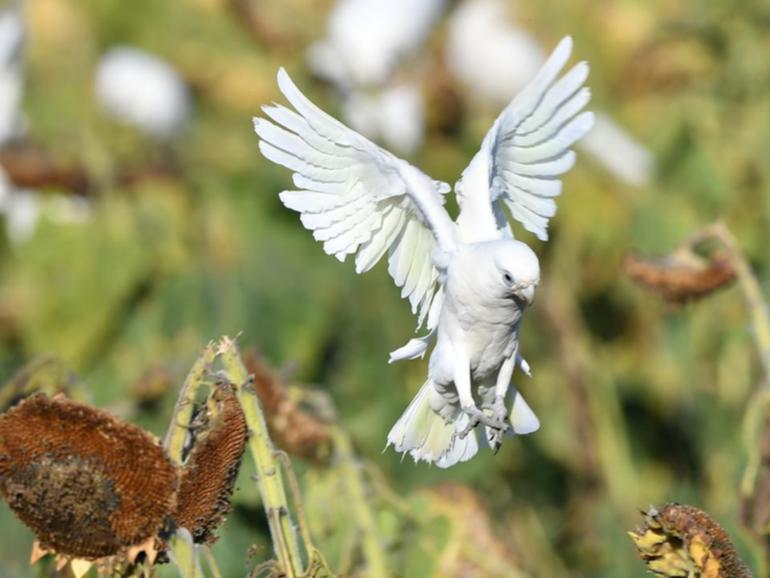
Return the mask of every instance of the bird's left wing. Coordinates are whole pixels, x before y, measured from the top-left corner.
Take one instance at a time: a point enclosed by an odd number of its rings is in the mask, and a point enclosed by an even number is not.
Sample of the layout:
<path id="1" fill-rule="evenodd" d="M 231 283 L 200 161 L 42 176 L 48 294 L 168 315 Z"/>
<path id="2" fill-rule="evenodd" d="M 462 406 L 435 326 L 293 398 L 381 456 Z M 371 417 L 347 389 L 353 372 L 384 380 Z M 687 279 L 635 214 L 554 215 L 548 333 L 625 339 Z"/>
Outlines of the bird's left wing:
<path id="1" fill-rule="evenodd" d="M 557 78 L 571 53 L 572 41 L 568 36 L 562 40 L 534 78 L 503 111 L 485 137 L 481 149 L 464 173 L 457 189 L 462 210 L 457 222 L 462 232 L 465 227 L 467 234 L 480 234 L 472 228 L 492 228 L 481 223 L 494 223 L 498 235 L 507 236 L 511 234 L 503 209 L 503 204 L 509 209 L 512 216 L 541 240 L 546 240 L 548 221 L 557 212 L 554 198 L 561 194 L 561 176 L 573 166 L 576 156 L 570 147 L 590 130 L 594 121 L 593 112 L 580 112 L 590 100 L 590 91 L 584 84 L 590 70 L 586 62 L 580 62 L 561 77 Z"/>
<path id="2" fill-rule="evenodd" d="M 443 194 L 449 190 L 448 185 L 434 181 L 414 167 L 381 148 L 319 109 L 302 94 L 282 68 L 278 74 L 278 86 L 295 110 L 279 105 L 266 106 L 262 109 L 272 121 L 261 118 L 254 118 L 255 131 L 260 138 L 259 149 L 266 158 L 293 171 L 293 179 L 297 190 L 283 191 L 280 197 L 285 206 L 300 213 L 301 222 L 323 245 L 325 252 L 343 261 L 347 255 L 355 254 L 356 272 L 362 273 L 372 268 L 387 251 L 390 274 L 417 314 L 419 327 L 431 311 L 438 288 L 439 272 L 434 261 L 435 253 L 453 253 L 455 244 L 455 227 L 444 208 Z"/>

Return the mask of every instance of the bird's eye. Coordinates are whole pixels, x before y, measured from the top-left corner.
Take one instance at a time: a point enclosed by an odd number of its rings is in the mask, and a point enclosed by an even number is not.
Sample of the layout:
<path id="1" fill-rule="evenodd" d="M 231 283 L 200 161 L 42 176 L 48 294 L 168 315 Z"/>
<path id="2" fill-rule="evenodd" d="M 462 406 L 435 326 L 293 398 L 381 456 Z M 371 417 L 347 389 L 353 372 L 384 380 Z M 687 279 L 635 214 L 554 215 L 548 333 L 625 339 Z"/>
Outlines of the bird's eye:
<path id="1" fill-rule="evenodd" d="M 512 285 L 513 283 L 513 278 L 511 274 L 507 272 L 506 271 L 503 275 L 504 282 L 508 285 Z"/>

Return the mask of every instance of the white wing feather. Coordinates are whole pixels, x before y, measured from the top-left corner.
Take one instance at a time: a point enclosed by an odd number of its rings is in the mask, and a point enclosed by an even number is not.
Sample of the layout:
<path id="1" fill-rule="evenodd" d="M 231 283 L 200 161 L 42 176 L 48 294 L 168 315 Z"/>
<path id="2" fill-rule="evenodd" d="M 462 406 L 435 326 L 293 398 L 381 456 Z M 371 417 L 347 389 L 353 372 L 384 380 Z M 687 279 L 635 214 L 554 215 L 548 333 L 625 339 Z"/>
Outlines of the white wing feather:
<path id="1" fill-rule="evenodd" d="M 356 254 L 356 271 L 361 274 L 372 268 L 387 251 L 389 273 L 410 303 L 413 312 L 418 314 L 418 328 L 426 318 L 435 325 L 437 315 L 429 315 L 439 283 L 439 272 L 432 259 L 436 250 L 454 252 L 455 228 L 443 207 L 443 195 L 448 189 L 447 184 L 435 182 L 404 161 L 397 158 L 317 108 L 296 87 L 282 68 L 278 73 L 279 88 L 297 112 L 280 105 L 267 106 L 262 109 L 270 119 L 254 118 L 254 128 L 260 138 L 259 149 L 266 158 L 293 171 L 295 189 L 282 192 L 279 197 L 285 206 L 300 213 L 301 222 L 323 245 L 324 251 L 344 262 L 347 255 Z"/>
<path id="2" fill-rule="evenodd" d="M 510 236 L 510 229 L 502 216 L 502 202 L 507 206 L 513 217 L 542 240 L 546 240 L 548 221 L 556 212 L 555 197 L 561 194 L 562 183 L 558 178 L 574 165 L 575 155 L 570 147 L 590 130 L 594 120 L 592 112 L 580 112 L 590 100 L 590 90 L 584 86 L 590 68 L 585 62 L 580 62 L 557 80 L 559 74 L 570 56 L 572 45 L 571 39 L 567 36 L 559 44 L 535 77 L 499 116 L 483 141 L 481 149 L 464 173 L 461 182 L 456 186 L 462 210 L 458 223 L 464 238 L 482 238 L 486 236 Z"/>

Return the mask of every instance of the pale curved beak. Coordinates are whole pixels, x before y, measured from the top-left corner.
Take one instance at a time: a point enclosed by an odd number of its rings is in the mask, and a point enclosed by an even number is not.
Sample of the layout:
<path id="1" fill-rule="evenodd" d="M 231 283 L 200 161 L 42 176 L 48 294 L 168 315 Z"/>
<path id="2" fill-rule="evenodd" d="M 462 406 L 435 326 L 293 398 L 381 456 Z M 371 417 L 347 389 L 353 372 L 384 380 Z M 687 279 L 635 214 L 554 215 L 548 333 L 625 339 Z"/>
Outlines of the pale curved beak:
<path id="1" fill-rule="evenodd" d="M 535 283 L 521 289 L 516 292 L 516 295 L 520 298 L 525 301 L 528 306 L 532 304 L 534 300 L 535 296 L 535 291 L 536 287 Z"/>

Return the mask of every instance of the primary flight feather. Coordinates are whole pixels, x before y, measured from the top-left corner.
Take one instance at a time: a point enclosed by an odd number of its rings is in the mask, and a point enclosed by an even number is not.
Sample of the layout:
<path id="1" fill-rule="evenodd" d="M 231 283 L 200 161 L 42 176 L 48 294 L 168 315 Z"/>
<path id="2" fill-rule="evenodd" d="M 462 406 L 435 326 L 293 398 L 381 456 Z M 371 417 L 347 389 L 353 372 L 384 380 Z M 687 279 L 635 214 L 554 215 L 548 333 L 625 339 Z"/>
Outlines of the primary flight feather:
<path id="1" fill-rule="evenodd" d="M 387 255 L 388 271 L 418 317 L 418 329 L 425 325 L 428 333 L 391 353 L 391 361 L 422 357 L 435 340 L 429 363 L 428 379 L 388 435 L 388 446 L 444 468 L 473 457 L 484 442 L 497 452 L 505 433 L 527 434 L 538 429 L 540 423 L 519 392 L 510 386 L 515 366 L 529 374 L 528 366 L 519 353 L 519 330 L 524 310 L 532 303 L 539 280 L 539 260 L 528 246 L 514 238 L 505 210 L 541 240 L 546 240 L 548 221 L 556 212 L 555 198 L 561 193 L 560 176 L 571 168 L 576 158 L 571 146 L 591 129 L 594 114 L 582 111 L 591 96 L 585 85 L 589 66 L 582 61 L 559 78 L 573 47 L 569 36 L 561 41 L 537 75 L 500 114 L 454 188 L 461 212 L 454 223 L 442 205 L 450 187 L 386 151 L 319 109 L 300 92 L 283 69 L 278 72 L 278 86 L 294 110 L 278 104 L 262 107 L 267 118 L 253 119 L 261 153 L 268 159 L 293 171 L 294 189 L 279 194 L 285 206 L 300 213 L 301 222 L 323 245 L 325 252 L 342 260 L 354 254 L 357 273 L 364 273 Z"/>

